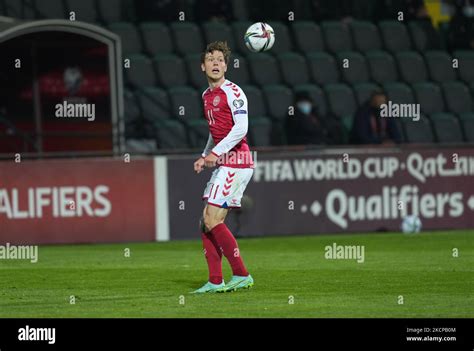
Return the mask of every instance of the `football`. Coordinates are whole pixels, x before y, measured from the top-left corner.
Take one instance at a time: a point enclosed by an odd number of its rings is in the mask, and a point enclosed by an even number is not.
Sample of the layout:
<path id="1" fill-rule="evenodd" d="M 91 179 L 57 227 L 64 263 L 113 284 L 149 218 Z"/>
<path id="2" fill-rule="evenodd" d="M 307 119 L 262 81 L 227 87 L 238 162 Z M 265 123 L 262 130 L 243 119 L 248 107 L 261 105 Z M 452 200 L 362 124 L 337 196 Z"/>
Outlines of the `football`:
<path id="1" fill-rule="evenodd" d="M 244 38 L 245 44 L 250 51 L 255 52 L 261 52 L 266 51 L 271 49 L 275 42 L 275 35 L 274 31 L 272 27 L 266 23 L 260 22 L 251 25 L 247 30 Z"/>
<path id="2" fill-rule="evenodd" d="M 416 233 L 420 232 L 422 225 L 421 221 L 418 216 L 413 215 L 409 215 L 404 218 L 401 225 L 401 229 L 403 233 L 410 234 Z"/>

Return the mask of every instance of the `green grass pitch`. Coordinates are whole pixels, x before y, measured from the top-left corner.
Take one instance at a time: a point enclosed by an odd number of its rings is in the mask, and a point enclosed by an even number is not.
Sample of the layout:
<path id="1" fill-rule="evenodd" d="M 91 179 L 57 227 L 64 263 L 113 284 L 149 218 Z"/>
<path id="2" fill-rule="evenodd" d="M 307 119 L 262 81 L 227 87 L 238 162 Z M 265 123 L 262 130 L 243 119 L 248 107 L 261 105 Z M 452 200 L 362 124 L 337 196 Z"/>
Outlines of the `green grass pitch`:
<path id="1" fill-rule="evenodd" d="M 0 317 L 255 317 L 443 317 L 474 317 L 474 231 L 445 231 L 406 235 L 399 233 L 287 237 L 239 239 L 242 255 L 255 281 L 255 286 L 248 290 L 222 294 L 190 295 L 190 291 L 201 286 L 207 279 L 207 271 L 200 240 L 163 243 L 96 245 L 44 246 L 39 248 L 39 261 L 34 264 L 28 261 L 0 260 Z M 354 260 L 325 260 L 325 246 L 335 243 L 339 245 L 365 245 L 365 261 L 359 264 Z M 230 272 L 224 260 L 225 279 L 229 279 Z M 125 248 L 130 249 L 130 257 L 124 256 Z M 458 257 L 453 257 L 453 249 L 458 249 Z M 76 304 L 70 304 L 72 295 Z"/>

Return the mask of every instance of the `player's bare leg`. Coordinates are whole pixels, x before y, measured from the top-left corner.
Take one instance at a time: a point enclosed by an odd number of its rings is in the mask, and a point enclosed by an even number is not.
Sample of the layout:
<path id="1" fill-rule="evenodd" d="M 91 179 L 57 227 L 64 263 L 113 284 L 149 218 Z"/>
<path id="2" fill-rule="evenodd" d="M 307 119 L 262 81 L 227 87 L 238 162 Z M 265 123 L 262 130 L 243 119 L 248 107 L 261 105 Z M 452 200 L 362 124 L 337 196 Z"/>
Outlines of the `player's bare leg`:
<path id="1" fill-rule="evenodd" d="M 229 210 L 225 208 L 222 208 L 214 206 L 207 204 L 204 208 L 203 212 L 203 216 L 204 224 L 208 232 L 212 230 L 213 228 L 219 224 L 224 223 L 224 221 L 226 217 Z"/>

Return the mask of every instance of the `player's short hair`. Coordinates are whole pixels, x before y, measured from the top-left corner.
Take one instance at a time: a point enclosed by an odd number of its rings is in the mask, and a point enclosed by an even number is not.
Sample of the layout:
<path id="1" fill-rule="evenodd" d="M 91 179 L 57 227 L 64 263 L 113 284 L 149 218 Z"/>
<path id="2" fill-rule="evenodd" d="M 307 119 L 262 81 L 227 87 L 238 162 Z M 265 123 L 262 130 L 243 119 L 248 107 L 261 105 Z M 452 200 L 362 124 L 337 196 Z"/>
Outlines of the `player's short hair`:
<path id="1" fill-rule="evenodd" d="M 204 52 L 201 55 L 201 62 L 203 63 L 205 62 L 205 58 L 208 53 L 212 53 L 214 51 L 220 51 L 223 53 L 225 62 L 227 65 L 230 59 L 231 51 L 226 41 L 214 41 L 216 42 L 209 43 L 206 48 Z"/>

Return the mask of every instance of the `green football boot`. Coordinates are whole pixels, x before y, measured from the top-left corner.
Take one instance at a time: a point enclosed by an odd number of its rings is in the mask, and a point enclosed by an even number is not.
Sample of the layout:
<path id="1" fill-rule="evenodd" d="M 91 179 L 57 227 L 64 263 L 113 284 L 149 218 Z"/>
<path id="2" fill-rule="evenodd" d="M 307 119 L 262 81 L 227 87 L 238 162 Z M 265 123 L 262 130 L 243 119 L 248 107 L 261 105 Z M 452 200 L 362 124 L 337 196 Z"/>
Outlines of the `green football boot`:
<path id="1" fill-rule="evenodd" d="M 249 276 L 232 276 L 232 278 L 225 286 L 224 291 L 228 292 L 233 291 L 235 291 L 239 289 L 247 289 L 253 286 L 254 285 L 254 281 L 251 275 L 247 275 Z"/>

